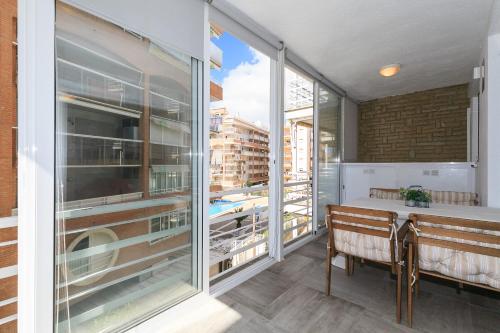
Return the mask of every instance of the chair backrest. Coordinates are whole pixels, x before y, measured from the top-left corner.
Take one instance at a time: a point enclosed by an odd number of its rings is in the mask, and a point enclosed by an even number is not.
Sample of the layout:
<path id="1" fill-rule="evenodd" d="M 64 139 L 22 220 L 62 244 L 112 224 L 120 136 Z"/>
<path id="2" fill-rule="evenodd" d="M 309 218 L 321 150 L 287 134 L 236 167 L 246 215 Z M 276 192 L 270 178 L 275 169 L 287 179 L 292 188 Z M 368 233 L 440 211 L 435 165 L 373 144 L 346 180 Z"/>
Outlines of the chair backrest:
<path id="1" fill-rule="evenodd" d="M 401 200 L 402 198 L 399 189 L 383 188 L 370 188 L 370 198 L 384 199 L 395 200 Z"/>
<path id="2" fill-rule="evenodd" d="M 450 259 L 448 256 L 440 253 L 448 249 L 464 254 L 456 259 L 459 260 L 468 254 L 488 256 L 491 259 L 495 258 L 496 265 L 500 264 L 500 223 L 496 222 L 455 218 L 432 215 L 416 214 L 410 214 L 411 222 L 414 226 L 412 234 L 414 244 L 429 246 L 427 256 L 435 260 L 439 260 L 442 256 L 447 263 Z M 467 267 L 463 267 L 464 263 L 456 262 L 454 267 L 462 272 L 467 271 Z M 477 267 L 485 265 L 478 262 L 472 262 L 473 267 L 472 270 L 476 271 Z M 491 270 L 497 270 L 487 267 L 480 267 L 478 271 Z M 447 272 L 450 274 L 457 273 L 452 277 L 460 278 L 460 272 Z M 461 279 L 468 280 L 467 275 Z M 500 281 L 496 281 L 494 285 L 498 285 Z M 419 256 L 423 256 L 420 252 Z"/>
<path id="3" fill-rule="evenodd" d="M 329 231 L 330 239 L 334 239 L 334 229 L 342 230 L 342 231 L 379 237 L 391 239 L 392 228 L 395 228 L 395 224 L 397 220 L 397 213 L 386 211 L 360 208 L 336 205 L 327 205 L 325 219 Z M 396 259 L 394 247 L 394 242 L 390 242 L 391 256 L 391 263 L 395 266 Z"/>
<path id="4" fill-rule="evenodd" d="M 432 202 L 437 203 L 449 204 L 469 206 L 479 206 L 480 202 L 479 201 L 479 196 L 477 193 L 469 192 L 447 191 L 424 190 L 431 195 Z"/>

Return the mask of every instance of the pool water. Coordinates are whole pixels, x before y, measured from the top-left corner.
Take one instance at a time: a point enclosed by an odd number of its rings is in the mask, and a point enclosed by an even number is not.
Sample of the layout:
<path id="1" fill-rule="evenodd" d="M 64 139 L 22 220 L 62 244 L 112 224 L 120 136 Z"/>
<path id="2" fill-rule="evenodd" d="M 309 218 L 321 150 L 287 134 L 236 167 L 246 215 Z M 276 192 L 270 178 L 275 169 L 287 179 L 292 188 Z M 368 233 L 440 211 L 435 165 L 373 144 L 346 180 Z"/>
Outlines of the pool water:
<path id="1" fill-rule="evenodd" d="M 231 210 L 244 204 L 244 202 L 233 202 L 226 200 L 216 200 L 211 205 L 210 203 L 208 212 L 209 216 L 217 215 L 224 212 Z"/>

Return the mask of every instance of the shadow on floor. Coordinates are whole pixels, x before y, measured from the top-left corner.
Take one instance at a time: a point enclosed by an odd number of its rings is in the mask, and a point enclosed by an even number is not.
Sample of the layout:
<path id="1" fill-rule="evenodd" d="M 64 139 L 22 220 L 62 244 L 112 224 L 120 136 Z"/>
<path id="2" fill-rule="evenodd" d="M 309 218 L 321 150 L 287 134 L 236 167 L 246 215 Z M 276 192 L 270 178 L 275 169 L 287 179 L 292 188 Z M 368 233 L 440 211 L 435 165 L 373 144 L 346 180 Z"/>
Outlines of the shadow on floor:
<path id="1" fill-rule="evenodd" d="M 500 296 L 477 289 L 465 289 L 458 293 L 455 285 L 428 280 L 421 280 L 421 291 L 415 303 L 413 329 L 406 327 L 406 297 L 403 298 L 403 322 L 397 325 L 395 318 L 395 293 L 396 283 L 387 268 L 366 264 L 362 266 L 356 264 L 353 276 L 348 277 L 343 270 L 335 267 L 333 271 L 332 286 L 333 296 L 327 297 L 324 292 L 325 286 L 324 260 L 326 251 L 326 237 L 322 237 L 289 254 L 284 261 L 275 265 L 221 296 L 217 299 L 241 316 L 238 320 L 220 330 L 211 330 L 216 332 L 364 332 L 500 332 Z"/>

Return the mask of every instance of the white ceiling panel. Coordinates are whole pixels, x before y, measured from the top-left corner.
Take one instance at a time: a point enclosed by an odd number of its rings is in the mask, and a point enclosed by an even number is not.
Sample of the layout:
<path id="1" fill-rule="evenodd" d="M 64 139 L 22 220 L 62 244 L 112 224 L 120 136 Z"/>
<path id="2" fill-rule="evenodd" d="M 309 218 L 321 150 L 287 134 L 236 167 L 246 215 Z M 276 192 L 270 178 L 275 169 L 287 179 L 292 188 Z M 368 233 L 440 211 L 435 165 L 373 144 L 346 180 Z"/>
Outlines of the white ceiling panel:
<path id="1" fill-rule="evenodd" d="M 297 54 L 313 66 L 326 77 L 347 91 L 350 96 L 360 101 L 469 82 L 472 76 L 472 69 L 479 59 L 481 45 L 487 33 L 492 7 L 495 0 L 319 0 L 312 1 L 300 0 L 231 0 L 231 4 L 281 39 Z M 401 71 L 397 76 L 390 78 L 381 77 L 378 73 L 379 68 L 390 63 L 401 63 Z"/>

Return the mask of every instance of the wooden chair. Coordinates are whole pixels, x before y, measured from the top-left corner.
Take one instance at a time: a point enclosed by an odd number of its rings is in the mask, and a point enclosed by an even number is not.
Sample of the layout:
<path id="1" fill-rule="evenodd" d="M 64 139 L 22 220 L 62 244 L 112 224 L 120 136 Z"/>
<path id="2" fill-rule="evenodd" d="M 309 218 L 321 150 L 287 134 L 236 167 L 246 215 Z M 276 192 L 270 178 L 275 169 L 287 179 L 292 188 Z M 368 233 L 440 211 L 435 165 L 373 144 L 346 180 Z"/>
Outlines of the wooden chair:
<path id="1" fill-rule="evenodd" d="M 420 274 L 423 274 L 491 290 L 500 292 L 500 223 L 485 221 L 454 218 L 431 215 L 410 214 L 408 254 L 408 325 L 412 327 L 413 311 L 413 293 L 418 294 Z"/>
<path id="2" fill-rule="evenodd" d="M 393 212 L 358 208 L 335 205 L 326 205 L 325 221 L 329 232 L 328 239 L 326 265 L 326 294 L 330 296 L 332 258 L 338 253 L 344 253 L 346 260 L 346 272 L 349 276 L 353 273 L 354 257 L 356 257 L 389 265 L 393 274 L 397 274 L 396 307 L 396 317 L 399 324 L 401 320 L 402 269 L 403 257 L 403 240 L 407 231 L 407 223 L 398 229 L 397 222 L 397 214 Z"/>
<path id="3" fill-rule="evenodd" d="M 385 188 L 370 188 L 370 190 L 369 194 L 370 198 L 384 199 L 395 200 L 401 200 L 402 198 L 399 189 Z"/>

